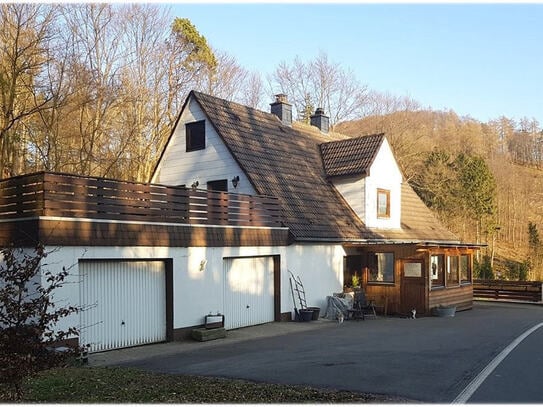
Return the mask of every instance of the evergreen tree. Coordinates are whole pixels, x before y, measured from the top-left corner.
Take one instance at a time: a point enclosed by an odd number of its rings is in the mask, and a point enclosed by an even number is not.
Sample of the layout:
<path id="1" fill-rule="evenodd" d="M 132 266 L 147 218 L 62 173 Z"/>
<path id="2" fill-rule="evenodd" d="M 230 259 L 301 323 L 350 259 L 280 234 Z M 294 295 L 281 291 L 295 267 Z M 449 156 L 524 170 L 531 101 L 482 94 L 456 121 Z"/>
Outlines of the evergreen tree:
<path id="1" fill-rule="evenodd" d="M 496 183 L 491 171 L 483 158 L 460 153 L 456 158 L 454 164 L 458 179 L 457 202 L 461 203 L 462 210 L 476 223 L 476 234 L 477 242 L 481 242 L 481 233 L 485 225 L 488 226 L 495 225 L 494 217 L 496 209 Z"/>
<path id="2" fill-rule="evenodd" d="M 314 106 L 311 100 L 311 96 L 307 93 L 306 92 L 305 99 L 305 103 L 303 109 L 300 113 L 299 117 L 299 121 L 304 122 L 302 123 L 310 124 L 311 115 L 312 115 L 315 110 Z"/>
<path id="3" fill-rule="evenodd" d="M 474 264 L 474 275 L 476 279 L 491 280 L 495 279 L 493 270 L 491 265 L 490 256 L 484 256 L 480 262 L 475 259 Z"/>
<path id="4" fill-rule="evenodd" d="M 536 224 L 530 221 L 528 225 L 528 229 L 529 261 L 532 266 L 532 269 L 536 270 L 540 269 L 543 264 L 543 247 Z"/>

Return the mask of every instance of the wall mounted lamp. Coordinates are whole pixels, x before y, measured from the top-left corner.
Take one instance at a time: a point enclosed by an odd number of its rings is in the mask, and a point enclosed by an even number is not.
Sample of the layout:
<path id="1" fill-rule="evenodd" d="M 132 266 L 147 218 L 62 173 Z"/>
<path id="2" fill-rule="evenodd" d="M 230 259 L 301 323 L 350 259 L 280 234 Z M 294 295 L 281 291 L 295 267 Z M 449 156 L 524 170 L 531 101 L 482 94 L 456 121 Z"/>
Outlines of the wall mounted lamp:
<path id="1" fill-rule="evenodd" d="M 191 184 L 191 188 L 194 190 L 195 189 L 199 186 L 199 181 L 196 181 Z"/>
<path id="2" fill-rule="evenodd" d="M 240 178 L 239 176 L 234 176 L 236 177 L 233 177 L 231 181 L 234 188 L 237 188 L 238 184 L 239 184 Z"/>

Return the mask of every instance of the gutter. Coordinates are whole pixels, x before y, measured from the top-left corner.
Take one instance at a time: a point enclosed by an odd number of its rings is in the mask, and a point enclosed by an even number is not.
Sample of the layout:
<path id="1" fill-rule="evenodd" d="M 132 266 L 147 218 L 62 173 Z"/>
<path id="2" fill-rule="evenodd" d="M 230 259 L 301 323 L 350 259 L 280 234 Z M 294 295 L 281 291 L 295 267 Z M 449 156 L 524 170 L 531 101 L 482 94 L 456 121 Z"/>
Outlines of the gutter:
<path id="1" fill-rule="evenodd" d="M 385 239 L 379 240 L 352 239 L 330 238 L 305 238 L 301 239 L 294 239 L 294 243 L 305 243 L 303 242 L 312 243 L 316 242 L 323 243 L 351 244 L 364 245 L 391 245 L 408 244 L 417 245 L 423 247 L 448 247 L 477 248 L 487 247 L 487 244 L 479 243 L 462 243 L 458 241 L 433 241 L 411 240 L 389 240 Z"/>

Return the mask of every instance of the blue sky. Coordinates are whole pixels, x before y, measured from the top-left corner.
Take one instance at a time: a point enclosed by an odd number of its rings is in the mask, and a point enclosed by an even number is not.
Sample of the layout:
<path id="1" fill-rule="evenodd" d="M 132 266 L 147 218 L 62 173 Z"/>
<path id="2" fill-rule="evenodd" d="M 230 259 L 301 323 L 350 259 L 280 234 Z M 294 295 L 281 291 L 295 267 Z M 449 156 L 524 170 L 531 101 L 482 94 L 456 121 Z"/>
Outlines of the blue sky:
<path id="1" fill-rule="evenodd" d="M 460 115 L 469 115 L 477 120 L 486 121 L 504 115 L 517 120 L 524 116 L 537 119 L 543 127 L 543 4 L 346 4 L 316 3 L 280 4 L 248 3 L 228 4 L 191 4 L 179 3 L 172 5 L 172 16 L 189 18 L 213 47 L 229 53 L 245 68 L 267 75 L 282 61 L 290 62 L 298 55 L 305 61 L 316 57 L 321 50 L 327 53 L 330 60 L 353 72 L 358 80 L 373 89 L 398 95 L 408 95 L 427 107 L 439 110 L 452 109 Z"/>

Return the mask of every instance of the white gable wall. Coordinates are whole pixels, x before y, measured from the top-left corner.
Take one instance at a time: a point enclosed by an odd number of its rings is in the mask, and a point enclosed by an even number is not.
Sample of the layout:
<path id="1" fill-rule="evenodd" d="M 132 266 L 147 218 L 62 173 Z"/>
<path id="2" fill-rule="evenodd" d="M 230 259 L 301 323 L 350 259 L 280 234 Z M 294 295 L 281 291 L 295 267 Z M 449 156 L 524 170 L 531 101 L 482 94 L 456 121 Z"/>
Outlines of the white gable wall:
<path id="1" fill-rule="evenodd" d="M 366 178 L 365 191 L 366 195 L 365 200 L 366 208 L 365 212 L 366 216 L 364 221 L 367 227 L 373 228 L 390 229 L 400 228 L 401 224 L 401 193 L 402 175 L 388 143 L 386 139 L 384 139 L 375 159 Z M 384 189 L 390 191 L 390 217 L 387 219 L 381 219 L 377 218 L 377 189 Z"/>
<path id="2" fill-rule="evenodd" d="M 227 179 L 229 192 L 254 195 L 257 193 L 207 118 L 197 102 L 192 97 L 183 111 L 155 175 L 152 182 L 175 186 L 180 185 L 191 186 L 195 181 L 199 182 L 199 188 L 205 189 L 208 181 Z M 205 119 L 206 149 L 186 152 L 185 124 Z M 235 190 L 230 180 L 236 176 L 240 177 L 239 185 Z"/>
<path id="3" fill-rule="evenodd" d="M 369 175 L 365 177 L 361 176 L 337 177 L 332 180 L 334 186 L 353 210 L 364 223 L 367 227 L 385 229 L 393 229 L 400 228 L 401 224 L 401 193 L 402 175 L 386 139 L 385 139 L 382 144 L 372 165 L 370 168 Z M 382 189 L 390 191 L 390 218 L 384 219 L 377 217 L 377 189 Z"/>
<path id="4" fill-rule="evenodd" d="M 337 178 L 332 181 L 334 186 L 343 197 L 359 218 L 364 222 L 366 217 L 366 201 L 365 182 L 365 178 L 360 176 L 348 177 Z"/>

